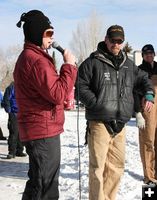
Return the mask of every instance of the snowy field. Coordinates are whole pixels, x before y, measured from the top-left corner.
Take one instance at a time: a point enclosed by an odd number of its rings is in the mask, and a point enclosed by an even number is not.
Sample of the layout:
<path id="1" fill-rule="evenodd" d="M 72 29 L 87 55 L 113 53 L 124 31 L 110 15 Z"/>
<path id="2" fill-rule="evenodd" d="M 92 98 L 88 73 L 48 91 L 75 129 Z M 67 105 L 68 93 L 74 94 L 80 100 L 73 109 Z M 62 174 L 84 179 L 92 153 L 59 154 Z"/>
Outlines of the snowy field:
<path id="1" fill-rule="evenodd" d="M 84 116 L 84 112 L 80 110 L 79 117 L 79 126 L 77 126 L 78 116 L 77 111 L 66 111 L 65 130 L 61 137 L 62 147 L 62 159 L 61 163 L 60 184 L 60 200 L 79 200 L 79 169 L 78 142 L 77 127 L 79 127 L 79 143 L 81 163 L 81 200 L 88 200 L 88 148 L 84 144 L 84 138 L 86 123 Z M 117 200 L 142 200 L 142 178 L 143 180 L 142 171 L 142 167 L 139 154 L 138 137 L 138 130 L 135 126 L 135 121 L 133 118 L 127 125 L 126 153 L 125 172 L 122 178 L 121 183 L 117 197 Z M 0 200 L 21 200 L 22 193 L 24 189 L 25 183 L 27 179 L 28 161 L 28 157 L 21 158 L 17 157 L 13 159 L 9 160 L 6 159 L 7 151 L 7 141 L 0 141 L 0 186 L 1 190 L 0 195 Z M 4 136 L 8 136 L 7 123 L 7 115 L 2 108 L 0 110 L 0 125 L 4 133 Z"/>

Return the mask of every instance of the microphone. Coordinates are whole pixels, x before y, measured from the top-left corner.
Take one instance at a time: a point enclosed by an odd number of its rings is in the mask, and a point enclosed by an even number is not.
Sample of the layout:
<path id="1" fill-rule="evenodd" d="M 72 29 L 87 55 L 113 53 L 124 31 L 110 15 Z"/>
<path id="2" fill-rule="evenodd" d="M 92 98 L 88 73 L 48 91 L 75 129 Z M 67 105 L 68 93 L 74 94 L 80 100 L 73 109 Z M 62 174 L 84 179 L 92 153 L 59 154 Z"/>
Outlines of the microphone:
<path id="1" fill-rule="evenodd" d="M 55 40 L 52 44 L 52 47 L 56 49 L 62 54 L 64 54 L 64 50 Z"/>

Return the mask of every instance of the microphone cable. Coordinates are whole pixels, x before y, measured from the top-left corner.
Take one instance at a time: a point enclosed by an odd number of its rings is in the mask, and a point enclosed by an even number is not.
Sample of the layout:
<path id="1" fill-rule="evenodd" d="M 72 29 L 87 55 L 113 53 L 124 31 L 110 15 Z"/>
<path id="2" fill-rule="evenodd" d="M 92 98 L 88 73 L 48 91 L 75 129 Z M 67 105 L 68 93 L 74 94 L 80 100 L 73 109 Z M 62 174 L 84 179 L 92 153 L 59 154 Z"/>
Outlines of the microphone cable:
<path id="1" fill-rule="evenodd" d="M 77 86 L 77 104 L 78 102 L 77 111 L 77 133 L 78 147 L 78 164 L 79 178 L 79 200 L 83 199 L 82 198 L 82 194 L 81 181 L 81 158 L 80 153 L 81 155 L 80 148 L 80 138 L 79 123 L 79 71 L 78 69 L 77 80 L 77 84 L 76 82 Z"/>
<path id="2" fill-rule="evenodd" d="M 78 176 L 79 180 L 79 200 L 83 199 L 82 198 L 82 193 L 81 195 L 82 190 L 81 185 L 81 162 L 80 153 L 81 155 L 80 150 L 80 139 L 79 124 L 79 69 L 77 72 L 77 83 L 76 81 L 77 89 L 77 104 L 78 102 L 77 111 L 77 131 L 76 129 L 77 134 L 77 138 L 78 144 L 77 143 L 78 153 L 78 172 L 79 174 L 78 173 L 79 178 Z M 62 54 L 64 54 L 64 49 L 55 41 L 54 41 L 51 46 L 56 49 Z M 75 62 L 76 66 L 78 65 Z"/>

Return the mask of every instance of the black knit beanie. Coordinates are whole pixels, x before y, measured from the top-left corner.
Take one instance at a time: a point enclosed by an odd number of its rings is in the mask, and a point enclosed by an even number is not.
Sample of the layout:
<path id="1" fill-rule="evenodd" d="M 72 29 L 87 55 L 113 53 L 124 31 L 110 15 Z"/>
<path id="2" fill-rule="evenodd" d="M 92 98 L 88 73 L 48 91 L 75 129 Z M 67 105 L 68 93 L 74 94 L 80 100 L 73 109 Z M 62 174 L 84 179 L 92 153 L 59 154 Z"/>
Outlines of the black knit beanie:
<path id="1" fill-rule="evenodd" d="M 32 10 L 30 11 L 22 14 L 20 20 L 16 25 L 20 28 L 22 23 L 23 22 L 24 22 L 23 27 L 24 34 L 25 38 L 25 40 L 30 42 L 38 46 L 41 46 L 42 44 L 42 40 L 44 31 L 47 29 L 51 28 L 53 29 L 52 25 L 51 27 L 51 21 L 50 23 L 49 18 L 44 15 L 41 11 L 37 10 Z"/>

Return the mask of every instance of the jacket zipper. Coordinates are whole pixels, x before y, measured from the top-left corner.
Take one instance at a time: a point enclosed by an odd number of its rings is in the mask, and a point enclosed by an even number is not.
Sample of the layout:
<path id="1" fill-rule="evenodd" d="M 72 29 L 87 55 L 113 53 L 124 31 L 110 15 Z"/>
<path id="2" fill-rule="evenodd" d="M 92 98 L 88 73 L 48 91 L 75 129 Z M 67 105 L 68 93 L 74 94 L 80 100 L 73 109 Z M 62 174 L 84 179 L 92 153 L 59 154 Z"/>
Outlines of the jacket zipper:
<path id="1" fill-rule="evenodd" d="M 119 95 L 119 71 L 116 71 L 117 83 L 117 103 L 118 101 L 117 106 L 117 120 L 119 118 L 120 112 L 119 113 L 120 109 L 120 105 L 119 98 L 120 100 Z"/>
<path id="2" fill-rule="evenodd" d="M 55 107 L 51 109 L 51 119 L 54 120 L 55 120 Z"/>

